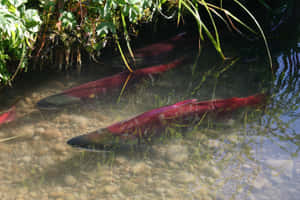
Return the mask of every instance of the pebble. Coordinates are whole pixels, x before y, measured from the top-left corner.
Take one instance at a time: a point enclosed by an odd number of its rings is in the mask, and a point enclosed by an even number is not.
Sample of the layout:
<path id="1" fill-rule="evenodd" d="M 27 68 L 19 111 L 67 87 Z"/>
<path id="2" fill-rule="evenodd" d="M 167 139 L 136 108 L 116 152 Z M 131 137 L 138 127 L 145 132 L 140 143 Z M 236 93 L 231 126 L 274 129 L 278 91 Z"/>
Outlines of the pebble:
<path id="1" fill-rule="evenodd" d="M 262 189 L 263 188 L 271 185 L 271 183 L 265 178 L 261 176 L 258 176 L 254 181 L 250 183 L 251 186 L 258 190 Z"/>
<path id="2" fill-rule="evenodd" d="M 154 145 L 152 146 L 153 152 L 153 154 L 160 158 L 161 156 L 162 158 L 165 154 L 166 150 L 162 145 Z M 161 160 L 156 160 L 156 162 L 160 161 Z"/>
<path id="3" fill-rule="evenodd" d="M 66 184 L 67 185 L 71 186 L 76 184 L 77 181 L 76 178 L 71 175 L 66 175 L 64 179 L 64 181 Z"/>
<path id="4" fill-rule="evenodd" d="M 127 181 L 129 182 L 126 182 L 122 184 L 122 188 L 124 193 L 128 192 L 131 193 L 136 192 L 138 187 L 138 184 L 134 183 Z"/>
<path id="5" fill-rule="evenodd" d="M 239 137 L 236 135 L 230 135 L 229 134 L 228 139 L 231 143 L 236 144 L 239 142 Z"/>
<path id="6" fill-rule="evenodd" d="M 220 141 L 218 140 L 213 139 L 209 139 L 207 144 L 209 148 L 215 148 L 216 149 L 220 147 Z"/>
<path id="7" fill-rule="evenodd" d="M 64 199 L 67 200 L 75 200 L 75 198 L 73 194 L 67 193 L 64 195 Z"/>
<path id="8" fill-rule="evenodd" d="M 121 165 L 123 165 L 127 163 L 128 161 L 125 157 L 121 156 L 117 156 L 115 160 L 116 164 Z"/>
<path id="9" fill-rule="evenodd" d="M 38 99 L 39 98 L 39 94 L 35 92 L 34 91 L 31 95 L 32 98 L 34 99 Z"/>
<path id="10" fill-rule="evenodd" d="M 205 174 L 203 175 L 210 176 L 215 178 L 219 178 L 221 176 L 221 172 L 214 166 L 211 166 L 206 163 L 201 166 L 201 171 Z"/>
<path id="11" fill-rule="evenodd" d="M 118 191 L 119 189 L 120 188 L 116 185 L 106 185 L 104 188 L 104 192 L 109 193 L 107 194 L 112 194 Z"/>
<path id="12" fill-rule="evenodd" d="M 49 167 L 50 166 L 54 164 L 55 162 L 50 156 L 46 155 L 45 156 L 41 156 L 39 159 L 41 166 Z"/>
<path id="13" fill-rule="evenodd" d="M 52 85 L 53 88 L 62 89 L 66 87 L 63 82 L 57 81 L 51 81 L 53 82 L 49 82 L 50 88 Z M 72 86 L 72 83 L 68 83 L 66 84 L 71 86 L 70 87 Z"/>
<path id="14" fill-rule="evenodd" d="M 41 136 L 46 139 L 59 139 L 62 135 L 62 134 L 59 129 L 55 128 L 47 128 L 44 132 L 40 132 Z"/>
<path id="15" fill-rule="evenodd" d="M 87 118 L 83 116 L 73 115 L 69 115 L 69 117 L 73 123 L 79 126 L 80 128 L 85 129 L 89 127 L 89 125 L 90 119 Z"/>
<path id="16" fill-rule="evenodd" d="M 30 196 L 35 197 L 37 197 L 38 194 L 35 192 L 30 192 Z"/>
<path id="17" fill-rule="evenodd" d="M 15 106 L 21 110 L 29 106 L 27 104 L 24 100 L 21 100 L 17 102 L 19 103 L 15 104 L 17 105 Z"/>
<path id="18" fill-rule="evenodd" d="M 7 153 L 11 152 L 11 148 L 7 145 L 3 143 L 0 143 L 0 152 L 3 153 Z"/>
<path id="19" fill-rule="evenodd" d="M 285 182 L 284 181 L 280 175 L 280 174 L 281 173 L 276 170 L 271 170 L 271 179 L 278 184 Z"/>
<path id="20" fill-rule="evenodd" d="M 142 162 L 139 162 L 135 164 L 132 168 L 133 175 L 134 174 L 145 174 L 143 175 L 147 174 L 146 175 L 151 173 L 151 167 L 146 164 Z"/>
<path id="21" fill-rule="evenodd" d="M 66 144 L 58 143 L 56 145 L 55 143 L 54 150 L 54 151 L 60 154 L 66 152 L 67 148 Z"/>
<path id="22" fill-rule="evenodd" d="M 25 156 L 21 159 L 26 162 L 29 162 L 33 159 L 29 156 Z"/>
<path id="23" fill-rule="evenodd" d="M 25 125 L 24 127 L 20 128 L 17 132 L 17 134 L 19 134 L 26 138 L 28 138 L 28 139 L 33 137 L 34 135 L 34 130 L 33 125 Z"/>
<path id="24" fill-rule="evenodd" d="M 202 185 L 200 186 L 198 186 L 200 187 L 196 189 L 195 193 L 195 197 L 198 199 L 204 200 L 209 199 L 209 195 L 208 197 L 209 192 L 209 188 L 206 187 L 208 186 Z"/>
<path id="25" fill-rule="evenodd" d="M 268 167 L 275 168 L 279 173 L 289 177 L 291 178 L 293 175 L 293 170 L 294 164 L 293 160 L 285 160 L 269 159 L 271 160 L 266 160 L 265 162 Z"/>
<path id="26" fill-rule="evenodd" d="M 178 163 L 182 163 L 187 161 L 189 157 L 188 155 L 188 151 L 186 147 L 181 145 L 171 145 L 167 147 L 166 154 L 165 154 L 167 159 L 170 161 L 172 161 Z"/>
<path id="27" fill-rule="evenodd" d="M 25 101 L 27 104 L 31 104 L 32 103 L 32 99 L 29 97 L 25 97 Z"/>
<path id="28" fill-rule="evenodd" d="M 49 193 L 48 196 L 52 198 L 56 198 L 54 199 L 59 198 L 60 198 L 64 196 L 64 192 L 59 190 L 60 191 L 54 191 Z"/>
<path id="29" fill-rule="evenodd" d="M 43 134 L 45 132 L 45 128 L 41 127 L 39 127 L 35 128 L 36 135 L 37 134 Z"/>
<path id="30" fill-rule="evenodd" d="M 194 175 L 190 173 L 182 171 L 183 172 L 180 172 L 176 174 L 175 175 L 173 178 L 174 181 L 178 183 L 181 183 L 185 184 L 194 182 L 196 180 Z"/>

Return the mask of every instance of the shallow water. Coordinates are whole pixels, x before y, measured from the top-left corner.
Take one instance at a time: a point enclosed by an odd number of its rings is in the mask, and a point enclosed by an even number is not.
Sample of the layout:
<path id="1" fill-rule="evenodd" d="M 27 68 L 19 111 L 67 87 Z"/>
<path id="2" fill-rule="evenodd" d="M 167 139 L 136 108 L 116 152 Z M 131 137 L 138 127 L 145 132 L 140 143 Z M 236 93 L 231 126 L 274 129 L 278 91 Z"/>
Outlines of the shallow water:
<path id="1" fill-rule="evenodd" d="M 291 49 L 289 55 L 279 50 L 275 58 L 277 65 L 274 80 L 264 60 L 241 59 L 222 62 L 217 59 L 213 49 L 204 48 L 197 64 L 190 63 L 170 71 L 158 77 L 146 79 L 133 87 L 127 88 L 118 102 L 118 93 L 82 104 L 66 107 L 59 111 L 40 111 L 34 106 L 40 99 L 88 81 L 95 80 L 114 73 L 104 73 L 105 68 L 95 67 L 79 76 L 48 76 L 42 73 L 39 80 L 20 82 L 15 89 L 1 96 L 2 110 L 20 97 L 17 105 L 17 121 L 0 126 L 0 138 L 16 136 L 20 137 L 0 144 L 0 200 L 18 199 L 65 200 L 78 199 L 197 199 L 203 200 L 224 199 L 277 199 L 296 200 L 300 193 L 300 157 L 298 153 L 300 144 L 299 125 L 299 80 L 297 51 Z M 91 152 L 69 147 L 65 141 L 75 136 L 95 130 L 154 108 L 170 104 L 186 99 L 197 98 L 201 100 L 247 96 L 265 91 L 270 97 L 266 107 L 258 109 L 243 109 L 222 119 L 210 119 L 198 128 L 185 130 L 174 130 L 174 136 L 137 149 L 130 149 L 113 152 Z"/>

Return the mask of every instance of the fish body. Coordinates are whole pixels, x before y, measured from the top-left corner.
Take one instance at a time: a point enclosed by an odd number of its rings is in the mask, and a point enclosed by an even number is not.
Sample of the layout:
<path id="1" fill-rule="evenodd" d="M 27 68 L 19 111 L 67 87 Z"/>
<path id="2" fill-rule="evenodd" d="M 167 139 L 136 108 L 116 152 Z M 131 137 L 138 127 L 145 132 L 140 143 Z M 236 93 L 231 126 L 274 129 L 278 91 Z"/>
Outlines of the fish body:
<path id="1" fill-rule="evenodd" d="M 37 104 L 38 108 L 43 109 L 56 109 L 61 106 L 71 104 L 78 103 L 85 99 L 90 99 L 96 96 L 100 96 L 110 92 L 114 90 L 121 89 L 124 84 L 125 84 L 128 79 L 129 83 L 133 83 L 136 81 L 146 77 L 150 75 L 160 74 L 173 68 L 181 64 L 185 59 L 184 57 L 177 59 L 171 63 L 163 64 L 151 67 L 139 69 L 135 71 L 131 72 L 122 72 L 118 74 L 108 77 L 86 83 L 66 90 L 61 93 L 47 97 L 41 100 Z"/>
<path id="2" fill-rule="evenodd" d="M 183 46 L 187 41 L 186 35 L 188 35 L 184 32 L 182 33 L 180 33 L 173 37 L 167 40 L 157 43 L 152 44 L 142 48 L 140 48 L 135 51 L 134 52 L 135 57 L 151 57 L 163 55 L 169 53 L 177 48 L 179 48 Z"/>
<path id="3" fill-rule="evenodd" d="M 183 122 L 189 123 L 195 119 L 199 119 L 204 115 L 208 113 L 213 113 L 217 115 L 221 115 L 247 106 L 255 106 L 265 103 L 266 97 L 264 94 L 260 94 L 242 98 L 234 98 L 217 100 L 203 101 L 199 101 L 196 99 L 185 100 L 172 105 L 166 106 L 148 111 L 131 119 L 119 122 L 105 128 L 83 135 L 71 139 L 67 142 L 72 146 L 93 149 L 108 149 L 113 145 L 120 141 L 129 141 L 136 138 L 140 139 L 150 137 L 154 135 L 160 135 L 161 132 L 172 123 Z"/>
<path id="4" fill-rule="evenodd" d="M 14 106 L 12 107 L 7 111 L 1 114 L 0 115 L 0 125 L 6 123 L 7 123 L 14 120 L 16 116 L 16 107 Z"/>

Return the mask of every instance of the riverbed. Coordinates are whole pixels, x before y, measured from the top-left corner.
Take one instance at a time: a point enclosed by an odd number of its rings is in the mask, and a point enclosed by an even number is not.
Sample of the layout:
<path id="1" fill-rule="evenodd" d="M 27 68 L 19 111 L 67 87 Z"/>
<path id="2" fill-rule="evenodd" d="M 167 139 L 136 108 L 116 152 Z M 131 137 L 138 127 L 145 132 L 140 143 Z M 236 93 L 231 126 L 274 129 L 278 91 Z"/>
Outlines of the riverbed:
<path id="1" fill-rule="evenodd" d="M 300 138 L 299 133 L 300 115 L 298 91 L 299 87 L 299 74 L 297 69 L 299 65 L 298 52 L 292 49 L 288 55 L 279 50 L 273 59 L 276 64 L 273 78 L 265 58 L 233 59 L 224 62 L 216 58 L 216 54 L 212 48 L 208 47 L 203 49 L 198 61 L 191 57 L 191 62 L 156 77 L 143 80 L 121 94 L 117 92 L 104 97 L 99 97 L 83 103 L 67 106 L 55 111 L 41 111 L 35 106 L 39 100 L 85 82 L 96 80 L 116 73 L 123 70 L 117 67 L 109 72 L 105 70 L 108 64 L 91 64 L 90 69 L 77 76 L 60 73 L 50 75 L 41 72 L 38 79 L 29 78 L 18 83 L 15 88 L 1 96 L 1 110 L 7 109 L 12 102 L 16 101 L 17 119 L 0 127 L 0 138 L 18 137 L 9 141 L 0 143 L 0 200 L 71 200 L 118 199 L 173 200 L 177 199 L 204 200 L 242 199 L 257 200 L 279 199 L 296 200 L 300 194 Z M 268 97 L 268 102 L 263 107 L 242 109 L 237 112 L 222 119 L 209 119 L 199 127 L 174 130 L 175 136 L 135 149 L 107 152 L 99 152 L 73 148 L 65 144 L 70 138 L 102 128 L 152 109 L 187 99 L 196 98 L 200 100 L 218 99 L 249 96 L 258 93 L 265 93 Z"/>

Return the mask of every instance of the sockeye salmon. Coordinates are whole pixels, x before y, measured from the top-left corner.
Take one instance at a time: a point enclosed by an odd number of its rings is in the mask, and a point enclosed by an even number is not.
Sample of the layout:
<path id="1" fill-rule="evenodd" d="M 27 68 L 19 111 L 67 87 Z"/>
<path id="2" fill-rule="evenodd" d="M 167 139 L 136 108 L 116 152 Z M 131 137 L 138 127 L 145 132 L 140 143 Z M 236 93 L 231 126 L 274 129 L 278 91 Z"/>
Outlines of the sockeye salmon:
<path id="1" fill-rule="evenodd" d="M 185 31 L 184 33 L 181 33 L 175 36 L 170 39 L 157 43 L 152 44 L 142 48 L 140 48 L 134 51 L 135 58 L 136 57 L 150 57 L 164 55 L 176 49 L 181 47 L 186 46 L 187 38 L 185 37 L 186 35 Z"/>
<path id="2" fill-rule="evenodd" d="M 4 123 L 7 123 L 14 120 L 16 116 L 16 107 L 14 106 L 12 107 L 7 111 L 1 114 L 0 115 L 0 125 Z"/>
<path id="3" fill-rule="evenodd" d="M 38 108 L 43 109 L 56 109 L 61 106 L 71 104 L 78 103 L 85 99 L 90 99 L 96 96 L 100 96 L 117 89 L 121 89 L 124 84 L 128 84 L 146 77 L 148 76 L 162 73 L 179 65 L 185 60 L 185 56 L 170 63 L 158 65 L 156 66 L 145 68 L 140 69 L 133 72 L 122 72 L 118 74 L 108 77 L 94 81 L 89 82 L 66 90 L 61 93 L 47 97 L 41 100 L 37 104 Z"/>
<path id="4" fill-rule="evenodd" d="M 102 129 L 70 139 L 67 143 L 72 146 L 82 148 L 102 150 L 109 150 L 113 148 L 115 144 L 130 141 L 134 139 L 141 139 L 158 135 L 163 132 L 166 127 L 174 122 L 189 123 L 195 119 L 200 119 L 203 115 L 211 113 L 218 115 L 225 114 L 246 106 L 255 106 L 265 103 L 266 97 L 264 94 L 259 94 L 242 98 L 234 98 L 217 100 L 203 101 L 199 101 L 196 99 L 192 99 L 179 102 L 175 104 L 151 110 L 128 120 L 122 121 Z"/>

